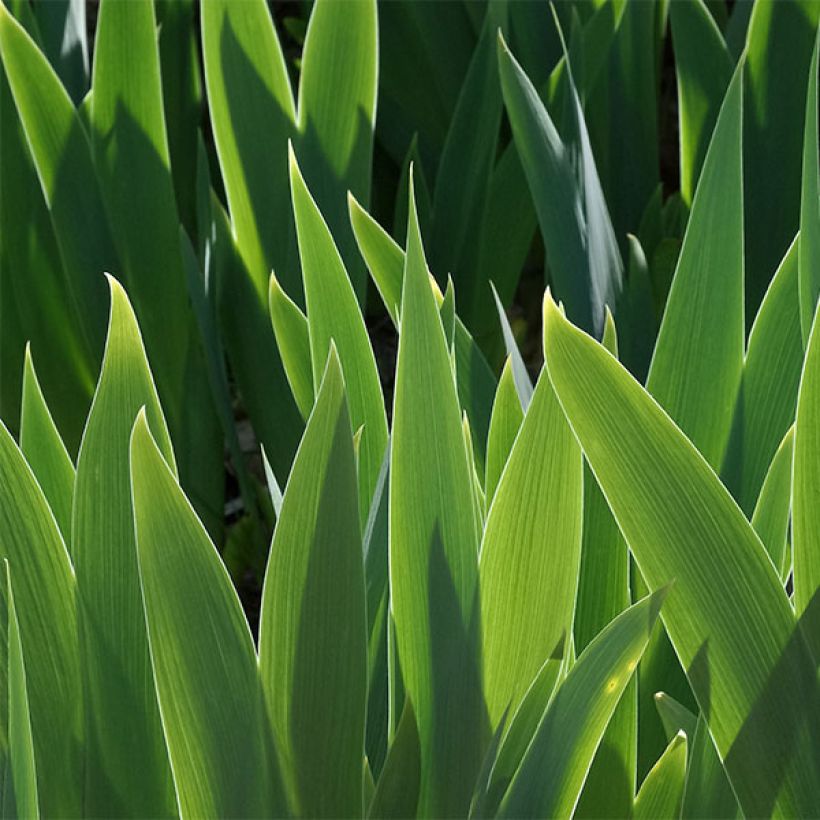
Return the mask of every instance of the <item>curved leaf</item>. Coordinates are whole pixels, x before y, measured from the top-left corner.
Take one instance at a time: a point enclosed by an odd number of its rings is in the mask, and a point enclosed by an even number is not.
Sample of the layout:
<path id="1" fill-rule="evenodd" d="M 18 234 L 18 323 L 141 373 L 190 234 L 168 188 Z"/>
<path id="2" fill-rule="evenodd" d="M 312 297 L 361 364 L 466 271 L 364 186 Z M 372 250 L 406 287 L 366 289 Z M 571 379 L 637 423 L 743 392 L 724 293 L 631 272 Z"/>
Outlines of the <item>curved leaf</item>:
<path id="1" fill-rule="evenodd" d="M 749 814 L 810 811 L 819 796 L 812 739 L 819 727 L 815 667 L 775 569 L 755 533 L 708 464 L 656 403 L 600 345 L 570 325 L 551 301 L 546 310 L 546 358 L 553 385 L 647 584 L 654 590 L 674 580 L 662 620 L 700 705 L 745 813 Z"/>

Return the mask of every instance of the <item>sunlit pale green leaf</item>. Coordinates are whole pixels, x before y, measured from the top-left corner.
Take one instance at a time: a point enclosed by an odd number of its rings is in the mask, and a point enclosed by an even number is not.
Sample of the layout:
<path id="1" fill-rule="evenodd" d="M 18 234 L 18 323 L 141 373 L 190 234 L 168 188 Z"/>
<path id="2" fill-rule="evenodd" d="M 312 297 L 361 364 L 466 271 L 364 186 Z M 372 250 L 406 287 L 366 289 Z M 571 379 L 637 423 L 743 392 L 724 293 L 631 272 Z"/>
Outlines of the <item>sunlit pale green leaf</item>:
<path id="1" fill-rule="evenodd" d="M 658 614 L 665 592 L 660 591 L 642 600 L 623 613 L 595 638 L 581 655 L 549 704 L 520 766 L 500 807 L 500 816 L 510 818 L 570 816 L 577 802 L 587 773 L 606 727 L 638 663 Z"/>
<path id="2" fill-rule="evenodd" d="M 794 429 L 790 428 L 775 454 L 767 474 L 751 519 L 751 523 L 765 547 L 775 567 L 780 571 L 785 559 L 791 509 L 792 474 L 794 447 Z"/>
<path id="3" fill-rule="evenodd" d="M 71 521 L 75 474 L 74 466 L 56 427 L 36 375 L 29 347 L 26 347 L 20 425 L 20 447 L 29 465 L 37 478 L 56 520 L 65 543 L 70 549 Z"/>
<path id="4" fill-rule="evenodd" d="M 675 581 L 664 609 L 663 622 L 708 723 L 744 812 L 751 814 L 810 812 L 818 797 L 812 746 L 818 727 L 815 666 L 775 570 L 752 528 L 703 458 L 657 404 L 600 345 L 570 325 L 552 303 L 546 309 L 546 360 L 556 392 L 642 573 L 651 590 Z M 770 765 L 774 753 L 784 762 L 776 770 Z"/>
<path id="5" fill-rule="evenodd" d="M 546 371 L 542 373 L 494 495 L 482 541 L 480 567 L 482 642 L 485 696 L 493 729 L 507 708 L 514 713 L 530 684 L 562 636 L 570 632 L 574 615 L 581 550 L 583 492 L 581 452 L 552 390 Z"/>
<path id="6" fill-rule="evenodd" d="M 299 815 L 337 817 L 362 814 L 362 779 L 367 681 L 366 632 L 366 604 L 352 434 L 342 373 L 335 347 L 331 347 L 320 389 L 285 490 L 281 513 L 275 529 L 265 578 L 259 638 L 262 685 L 292 807 Z"/>
<path id="7" fill-rule="evenodd" d="M 38 788 L 26 673 L 20 634 L 20 629 L 14 599 L 8 560 L 4 559 L 5 588 L 3 597 L 7 610 L 7 684 L 8 747 L 2 798 L 3 815 L 25 818 L 40 818 Z"/>
<path id="8" fill-rule="evenodd" d="M 243 817 L 282 812 L 283 805 L 272 802 L 275 764 L 266 753 L 264 706 L 255 650 L 245 616 L 222 561 L 151 435 L 144 411 L 140 413 L 131 436 L 130 461 L 137 554 L 153 673 L 179 806 L 183 816 Z"/>
<path id="9" fill-rule="evenodd" d="M 484 487 L 486 501 L 489 508 L 524 416 L 514 379 L 512 362 L 508 356 L 501 374 L 493 406 L 488 435 L 486 454 L 486 465 Z"/>
<path id="10" fill-rule="evenodd" d="M 714 467 L 719 467 L 725 450 L 742 373 L 744 348 L 743 280 L 743 200 L 741 138 L 742 122 L 742 71 L 738 69 L 726 95 L 705 160 L 660 330 L 647 381 L 647 388 Z"/>
<path id="11" fill-rule="evenodd" d="M 361 521 L 366 519 L 387 442 L 387 422 L 378 371 L 362 314 L 357 304 L 354 290 L 332 235 L 305 183 L 292 149 L 289 156 L 290 177 L 306 304 L 314 389 L 318 389 L 319 378 L 332 341 L 336 347 L 343 371 L 351 421 L 354 431 L 364 426 L 359 453 L 359 507 Z"/>
<path id="12" fill-rule="evenodd" d="M 799 240 L 795 240 L 780 265 L 765 296 L 749 336 L 741 386 L 734 411 L 731 434 L 721 473 L 724 482 L 747 515 L 751 516 L 773 456 L 788 429 L 794 421 L 803 356 L 798 295 L 798 250 Z"/>
<path id="13" fill-rule="evenodd" d="M 473 501 L 473 481 L 462 434 L 459 404 L 443 330 L 428 277 L 411 188 L 408 248 L 405 264 L 391 443 L 390 520 L 390 581 L 391 601 L 403 678 L 417 717 L 421 747 L 422 770 L 419 813 L 441 815 L 466 813 L 483 755 L 483 745 L 489 738 L 480 681 L 478 602 L 478 526 Z M 436 705 L 445 702 L 449 705 L 444 712 Z"/>
<path id="14" fill-rule="evenodd" d="M 111 816 L 128 808 L 144 815 L 165 816 L 176 812 L 171 775 L 154 688 L 143 615 L 134 530 L 129 467 L 129 440 L 138 411 L 145 406 L 151 428 L 167 462 L 175 469 L 170 440 L 136 320 L 123 287 L 110 277 L 111 307 L 108 338 L 101 374 L 78 457 L 73 513 L 72 548 L 78 585 L 80 636 L 86 716 L 85 770 L 86 774 L 85 813 Z"/>
<path id="15" fill-rule="evenodd" d="M 646 776 L 635 799 L 633 817 L 637 820 L 657 820 L 661 818 L 672 818 L 678 816 L 683 793 L 686 772 L 687 750 L 687 735 L 681 731 L 672 740 L 659 760 Z"/>
<path id="16" fill-rule="evenodd" d="M 817 592 L 820 585 L 820 486 L 820 319 L 820 308 L 817 308 L 809 341 L 800 385 L 795 428 L 793 482 L 793 522 L 794 600 L 797 616 L 807 618 L 806 633 L 817 657 L 820 657 L 820 635 L 817 611 L 820 606 L 820 597 Z"/>
<path id="17" fill-rule="evenodd" d="M 801 197 L 799 251 L 799 292 L 801 328 L 804 345 L 808 339 L 820 290 L 820 169 L 817 164 L 820 151 L 820 138 L 818 134 L 818 63 L 820 59 L 820 29 L 818 29 L 809 69 L 804 132 Z"/>
<path id="18" fill-rule="evenodd" d="M 313 371 L 307 318 L 295 302 L 284 292 L 275 275 L 271 273 L 269 289 L 269 305 L 272 324 L 277 344 L 288 381 L 296 403 L 303 418 L 307 419 L 313 406 L 314 397 Z"/>
<path id="19" fill-rule="evenodd" d="M 7 561 L 14 578 L 15 605 L 20 629 L 41 810 L 47 816 L 79 816 L 82 812 L 82 761 L 80 751 L 83 735 L 81 674 L 78 661 L 76 587 L 69 556 L 44 495 L 23 456 L 5 427 L 0 425 L 0 518 L 4 523 L 0 530 L 0 556 Z"/>

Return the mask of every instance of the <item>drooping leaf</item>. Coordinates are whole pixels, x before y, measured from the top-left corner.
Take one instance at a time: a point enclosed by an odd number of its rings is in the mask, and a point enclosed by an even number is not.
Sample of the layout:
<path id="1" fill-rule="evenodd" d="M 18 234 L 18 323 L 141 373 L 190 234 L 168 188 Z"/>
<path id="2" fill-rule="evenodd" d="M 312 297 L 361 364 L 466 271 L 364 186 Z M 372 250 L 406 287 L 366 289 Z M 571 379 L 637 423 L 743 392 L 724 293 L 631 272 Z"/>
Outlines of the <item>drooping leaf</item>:
<path id="1" fill-rule="evenodd" d="M 682 799 L 686 773 L 687 747 L 687 735 L 681 731 L 673 738 L 660 758 L 645 778 L 635 799 L 633 815 L 637 820 L 657 820 L 657 818 L 669 818 L 678 816 Z"/>
<path id="2" fill-rule="evenodd" d="M 665 591 L 659 591 L 635 604 L 617 618 L 591 642 L 572 668 L 548 706 L 500 808 L 499 816 L 509 818 L 570 816 L 577 802 L 588 770 L 605 729 L 641 656 L 663 601 Z"/>
<path id="3" fill-rule="evenodd" d="M 387 421 L 378 371 L 362 314 L 356 301 L 356 295 L 333 237 L 306 185 L 292 149 L 289 155 L 290 177 L 306 304 L 314 389 L 318 390 L 319 377 L 332 341 L 336 346 L 343 371 L 351 421 L 354 431 L 364 426 L 359 452 L 359 508 L 361 521 L 366 519 L 387 442 Z"/>
<path id="4" fill-rule="evenodd" d="M 520 158 L 529 182 L 546 247 L 553 284 L 557 293 L 566 303 L 570 316 L 599 335 L 603 329 L 605 304 L 613 307 L 621 286 L 622 263 L 601 189 L 577 92 L 571 82 L 570 99 L 576 141 L 569 146 L 564 143 L 532 84 L 501 39 L 499 43 L 499 66 L 504 99 Z"/>
<path id="5" fill-rule="evenodd" d="M 650 590 L 676 581 L 664 608 L 663 623 L 700 705 L 745 813 L 768 814 L 773 810 L 806 811 L 818 798 L 811 738 L 818 730 L 816 669 L 777 574 L 756 534 L 701 455 L 646 392 L 604 349 L 565 320 L 553 303 L 546 310 L 546 358 L 553 386 Z M 783 762 L 773 769 L 772 755 Z"/>
<path id="6" fill-rule="evenodd" d="M 187 499 L 151 434 L 145 412 L 141 410 L 131 435 L 130 462 L 138 565 L 153 672 L 180 812 L 185 816 L 240 817 L 283 812 L 283 804 L 272 800 L 275 764 L 266 753 L 264 706 L 253 640 L 233 585 L 206 531 Z"/>
<path id="7" fill-rule="evenodd" d="M 76 586 L 68 553 L 46 499 L 26 461 L 4 425 L 0 424 L 0 522 L 0 557 L 7 561 L 14 578 L 15 604 L 20 630 L 41 810 L 45 816 L 79 816 L 82 812 L 82 760 L 79 754 L 83 737 L 82 694 L 77 643 L 77 625 Z"/>
<path id="8" fill-rule="evenodd" d="M 507 708 L 514 714 L 530 684 L 562 636 L 570 632 L 575 608 L 581 550 L 583 490 L 581 452 L 552 390 L 546 371 L 542 372 L 490 507 L 481 547 L 480 572 L 482 643 L 485 698 L 493 730 Z"/>
<path id="9" fill-rule="evenodd" d="M 26 346 L 20 424 L 20 448 L 41 486 L 59 527 L 64 541 L 70 550 L 71 536 L 71 520 L 75 474 L 74 466 L 57 429 L 35 373 L 30 347 Z"/>
<path id="10" fill-rule="evenodd" d="M 366 273 L 358 253 L 347 215 L 346 194 L 349 190 L 365 207 L 369 203 L 378 74 L 377 0 L 361 0 L 346 5 L 327 0 L 321 0 L 313 5 L 302 54 L 297 123 L 299 133 L 298 152 L 308 185 L 331 230 L 358 300 L 362 305 L 366 294 Z"/>
<path id="11" fill-rule="evenodd" d="M 297 814 L 315 816 L 357 816 L 362 814 L 362 773 L 367 685 L 366 602 L 352 435 L 341 365 L 332 345 L 327 365 L 287 486 L 272 542 L 263 591 L 259 644 L 262 685 L 292 807 Z"/>
<path id="12" fill-rule="evenodd" d="M 473 499 L 473 481 L 461 427 L 461 415 L 444 333 L 429 282 L 411 187 L 408 247 L 405 263 L 391 442 L 390 523 L 390 593 L 403 679 L 418 721 L 422 766 L 419 813 L 442 815 L 467 812 L 488 735 L 480 679 L 478 601 L 478 531 Z"/>
<path id="13" fill-rule="evenodd" d="M 176 806 L 168 758 L 155 694 L 144 621 L 135 540 L 129 466 L 129 439 L 137 413 L 144 405 L 151 428 L 167 462 L 175 469 L 170 439 L 134 312 L 121 285 L 109 276 L 111 307 L 108 338 L 102 370 L 78 456 L 73 515 L 72 544 L 79 598 L 78 610 L 86 716 L 85 783 L 85 813 L 111 816 L 128 809 L 144 815 L 167 816 L 175 813 Z"/>

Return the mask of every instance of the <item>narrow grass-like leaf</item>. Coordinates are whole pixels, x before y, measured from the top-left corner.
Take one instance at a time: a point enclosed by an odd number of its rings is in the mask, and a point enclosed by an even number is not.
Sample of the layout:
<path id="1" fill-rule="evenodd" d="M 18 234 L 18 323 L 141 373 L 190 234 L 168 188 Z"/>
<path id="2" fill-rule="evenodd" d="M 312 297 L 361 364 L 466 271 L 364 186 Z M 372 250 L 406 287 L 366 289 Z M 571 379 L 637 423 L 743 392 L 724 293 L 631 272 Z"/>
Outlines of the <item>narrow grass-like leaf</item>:
<path id="1" fill-rule="evenodd" d="M 481 691 L 479 647 L 478 532 L 473 500 L 473 481 L 462 434 L 459 404 L 444 333 L 429 282 L 411 187 L 408 249 L 405 264 L 391 443 L 390 519 L 390 592 L 403 678 L 416 713 L 422 752 L 422 773 L 419 812 L 424 815 L 466 814 L 489 734 Z"/>
<path id="2" fill-rule="evenodd" d="M 762 488 L 751 519 L 752 525 L 766 549 L 775 567 L 780 570 L 785 560 L 791 509 L 792 476 L 794 448 L 794 428 L 790 428 L 774 456 Z"/>
<path id="3" fill-rule="evenodd" d="M 820 584 L 820 476 L 820 318 L 820 307 L 817 307 L 809 341 L 800 385 L 795 428 L 793 487 L 793 523 L 794 603 L 798 617 L 808 615 L 808 627 L 806 631 L 816 658 L 820 658 L 820 622 L 815 610 L 818 606 L 818 588 Z"/>
<path id="4" fill-rule="evenodd" d="M 657 692 L 654 697 L 655 705 L 664 727 L 670 742 L 681 729 L 689 737 L 694 735 L 696 728 L 698 717 L 664 692 Z"/>
<path id="5" fill-rule="evenodd" d="M 804 351 L 801 337 L 798 286 L 798 240 L 794 241 L 781 263 L 765 296 L 749 336 L 741 387 L 735 408 L 728 448 L 720 475 L 747 516 L 751 516 L 771 461 L 783 437 L 794 421 Z"/>
<path id="6" fill-rule="evenodd" d="M 4 815 L 25 818 L 40 818 L 38 787 L 26 673 L 19 625 L 14 598 L 8 560 L 4 559 L 5 588 L 3 597 L 7 610 L 7 674 L 8 756 L 4 775 L 5 787 L 2 799 Z M 13 801 L 13 810 L 6 811 Z"/>
<path id="7" fill-rule="evenodd" d="M 129 444 L 133 422 L 144 405 L 151 428 L 167 462 L 175 469 L 171 444 L 135 316 L 123 288 L 110 276 L 111 306 L 108 339 L 100 378 L 78 457 L 73 516 L 72 547 L 78 585 L 80 638 L 86 710 L 85 813 L 111 816 L 128 809 L 142 815 L 165 816 L 177 811 L 155 692 L 146 635 L 135 542 L 129 467 Z"/>
<path id="8" fill-rule="evenodd" d="M 343 372 L 353 430 L 363 427 L 359 456 L 359 509 L 361 522 L 366 520 L 387 442 L 387 421 L 379 376 L 363 317 L 356 300 L 356 295 L 333 237 L 305 183 L 292 149 L 289 155 L 290 177 L 306 304 L 314 389 L 318 390 L 319 379 L 332 342 L 336 345 Z"/>
<path id="9" fill-rule="evenodd" d="M 512 373 L 522 409 L 526 412 L 533 394 L 533 386 L 528 372 L 502 303 L 494 285 L 490 283 L 497 310 L 507 354 L 511 359 Z"/>
<path id="10" fill-rule="evenodd" d="M 475 435 L 476 459 L 479 469 L 483 469 L 485 458 L 484 450 L 496 386 L 495 377 L 479 348 L 460 318 L 456 314 L 454 340 L 456 363 L 457 388 L 461 405 L 467 414 Z M 401 299 L 405 260 L 405 254 L 380 225 L 351 197 L 349 201 L 351 222 L 363 257 L 394 323 L 398 328 L 398 309 Z"/>
<path id="11" fill-rule="evenodd" d="M 687 755 L 687 735 L 681 730 L 672 740 L 658 761 L 646 776 L 636 797 L 633 810 L 633 817 L 637 820 L 659 820 L 659 818 L 673 818 L 679 815 L 685 780 Z"/>
<path id="12" fill-rule="evenodd" d="M 180 811 L 183 816 L 247 817 L 285 810 L 281 802 L 272 804 L 270 792 L 276 765 L 266 754 L 264 705 L 253 641 L 238 598 L 223 563 L 149 431 L 146 415 L 141 411 L 133 430 L 129 449 L 137 554 L 152 665 Z"/>
<path id="13" fill-rule="evenodd" d="M 507 708 L 514 714 L 529 685 L 563 635 L 570 633 L 575 609 L 581 549 L 583 490 L 581 452 L 557 401 L 546 371 L 542 372 L 490 507 L 481 548 L 480 577 L 485 697 L 493 730 Z"/>
<path id="14" fill-rule="evenodd" d="M 340 4 L 331 0 L 320 0 L 313 6 L 303 48 L 297 121 L 299 133 L 298 151 L 309 186 L 332 231 L 359 302 L 363 304 L 366 293 L 367 276 L 358 253 L 347 215 L 345 195 L 349 191 L 366 206 L 369 202 L 378 72 L 377 0 L 359 0 L 353 3 Z"/>
<path id="15" fill-rule="evenodd" d="M 71 534 L 71 521 L 75 475 L 75 468 L 55 425 L 35 372 L 30 349 L 27 345 L 25 356 L 20 424 L 20 448 L 41 486 L 59 527 L 64 541 L 70 550 Z"/>
<path id="16" fill-rule="evenodd" d="M 313 406 L 314 398 L 313 369 L 307 318 L 296 303 L 285 292 L 272 272 L 269 287 L 269 306 L 272 324 L 283 365 L 293 395 L 302 417 L 306 420 Z"/>
<path id="17" fill-rule="evenodd" d="M 77 643 L 77 610 L 75 596 L 76 587 L 69 557 L 46 499 L 25 459 L 5 427 L 0 423 L 0 522 L 0 556 L 7 561 L 14 578 L 15 600 L 22 644 L 41 810 L 45 816 L 79 816 L 82 812 L 82 694 Z"/>
<path id="18" fill-rule="evenodd" d="M 366 638 L 366 603 L 353 445 L 341 366 L 335 348 L 331 346 L 325 373 L 285 490 L 281 512 L 273 537 L 263 591 L 259 644 L 262 683 L 292 808 L 299 815 L 337 817 L 361 815 L 367 673 Z"/>
<path id="19" fill-rule="evenodd" d="M 681 196 L 687 206 L 691 206 L 703 163 L 724 95 L 732 75 L 733 63 L 720 30 L 703 0 L 682 0 L 670 4 L 670 18 L 674 47 L 678 97 L 678 114 L 679 124 Z"/>
<path id="20" fill-rule="evenodd" d="M 488 433 L 484 487 L 486 502 L 489 508 L 520 427 L 524 416 L 513 373 L 513 365 L 509 356 L 503 368 L 496 393 Z"/>
<path id="21" fill-rule="evenodd" d="M 546 307 L 546 358 L 553 385 L 646 582 L 652 590 L 676 581 L 664 609 L 663 622 L 704 714 L 745 814 L 809 812 L 819 797 L 812 738 L 818 730 L 816 669 L 777 574 L 756 534 L 702 456 L 636 381 L 598 344 L 567 322 L 552 302 Z"/>
<path id="22" fill-rule="evenodd" d="M 809 69 L 803 144 L 799 250 L 799 285 L 800 317 L 803 343 L 807 343 L 820 291 L 820 168 L 817 163 L 820 152 L 820 136 L 818 132 L 818 64 L 820 60 L 820 29 L 818 29 Z"/>
<path id="23" fill-rule="evenodd" d="M 647 388 L 686 434 L 713 467 L 719 467 L 725 450 L 742 373 L 744 346 L 743 281 L 742 99 L 742 66 L 736 72 L 723 103 L 703 167 L 647 380 Z"/>
<path id="24" fill-rule="evenodd" d="M 571 670 L 548 706 L 532 741 L 501 805 L 499 816 L 509 818 L 571 816 L 599 742 L 643 652 L 663 601 L 665 591 L 659 591 L 637 603 L 620 615 L 590 643 Z"/>

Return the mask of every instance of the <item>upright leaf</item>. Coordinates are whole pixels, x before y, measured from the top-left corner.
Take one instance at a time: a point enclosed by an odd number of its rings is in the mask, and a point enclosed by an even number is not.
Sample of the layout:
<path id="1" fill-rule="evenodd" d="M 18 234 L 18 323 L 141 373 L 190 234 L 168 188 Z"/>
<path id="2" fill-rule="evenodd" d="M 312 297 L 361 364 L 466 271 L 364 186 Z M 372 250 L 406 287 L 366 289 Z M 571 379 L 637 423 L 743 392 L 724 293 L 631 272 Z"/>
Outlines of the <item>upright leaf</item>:
<path id="1" fill-rule="evenodd" d="M 799 240 L 795 240 L 780 265 L 769 287 L 749 335 L 741 387 L 737 399 L 729 442 L 720 475 L 747 516 L 751 516 L 773 456 L 789 427 L 793 424 L 804 353 L 801 335 L 798 287 L 798 252 Z"/>
<path id="2" fill-rule="evenodd" d="M 489 428 L 486 452 L 486 465 L 484 485 L 485 496 L 489 508 L 520 427 L 524 416 L 514 379 L 511 359 L 508 357 L 503 368 L 496 393 Z"/>
<path id="3" fill-rule="evenodd" d="M 800 317 L 803 343 L 807 343 L 820 290 L 820 169 L 818 165 L 820 150 L 820 136 L 818 132 L 818 64 L 820 60 L 820 29 L 819 27 L 809 67 L 804 129 L 800 219 L 799 258 L 799 287 Z"/>
<path id="4" fill-rule="evenodd" d="M 77 641 L 76 587 L 69 556 L 45 497 L 25 459 L 5 427 L 0 423 L 0 519 L 0 558 L 6 560 L 14 577 L 15 603 L 22 645 L 41 812 L 46 816 L 79 816 L 82 812 L 82 761 L 79 753 L 83 742 L 82 697 Z"/>
<path id="5" fill-rule="evenodd" d="M 322 382 L 286 487 L 281 511 L 272 542 L 263 591 L 259 644 L 262 684 L 293 810 L 299 815 L 334 817 L 359 816 L 362 812 L 362 773 L 367 685 L 366 605 L 353 443 L 342 372 L 335 350 L 332 346 Z"/>
<path id="6" fill-rule="evenodd" d="M 417 717 L 421 747 L 422 772 L 419 813 L 423 815 L 466 814 L 483 755 L 483 745 L 488 734 L 480 683 L 478 573 L 478 533 L 473 501 L 472 475 L 463 439 L 458 399 L 443 329 L 428 278 L 411 186 L 408 244 L 404 270 L 400 333 L 391 440 L 390 524 L 390 593 L 403 679 Z"/>
<path id="7" fill-rule="evenodd" d="M 691 206 L 696 187 L 723 98 L 732 75 L 733 61 L 729 53 L 720 30 L 703 0 L 684 0 L 670 4 L 670 18 L 675 54 L 675 64 L 677 83 L 680 156 L 681 195 L 685 204 Z"/>
<path id="8" fill-rule="evenodd" d="M 647 380 L 647 389 L 682 429 L 713 467 L 719 467 L 725 450 L 742 373 L 744 348 L 743 281 L 742 91 L 742 65 L 736 72 L 723 103 L 703 167 Z"/>
<path id="9" fill-rule="evenodd" d="M 809 812 L 819 797 L 813 739 L 818 729 L 816 668 L 775 570 L 753 530 L 705 460 L 656 403 L 601 346 L 568 323 L 552 303 L 546 310 L 546 359 L 554 387 L 643 576 L 651 590 L 675 580 L 664 609 L 663 622 L 707 721 L 745 814 Z"/>
<path id="10" fill-rule="evenodd" d="M 20 447 L 29 465 L 37 478 L 54 515 L 65 543 L 70 546 L 71 538 L 71 520 L 75 474 L 74 466 L 57 429 L 35 373 L 30 349 L 27 345 L 25 357 L 20 425 Z"/>
<path id="11" fill-rule="evenodd" d="M 366 520 L 387 443 L 387 421 L 379 376 L 363 317 L 356 300 L 356 296 L 331 232 L 303 179 L 292 149 L 289 156 L 290 177 L 306 304 L 314 387 L 318 389 L 319 375 L 329 352 L 331 341 L 335 343 L 344 373 L 352 426 L 354 430 L 364 427 L 359 452 L 359 508 L 361 521 Z"/>
<path id="12" fill-rule="evenodd" d="M 5 792 L 2 797 L 4 816 L 39 818 L 40 814 L 36 767 L 26 674 L 19 625 L 13 593 L 8 561 L 4 559 L 5 571 L 5 588 L 3 596 L 7 610 L 7 675 L 8 755 L 4 777 Z M 8 804 L 13 802 L 13 809 L 6 815 Z"/>
<path id="13" fill-rule="evenodd" d="M 110 276 L 111 308 L 108 337 L 102 370 L 78 457 L 73 516 L 72 545 L 78 586 L 80 638 L 86 710 L 85 813 L 113 816 L 127 811 L 159 817 L 176 813 L 176 805 L 148 651 L 135 541 L 129 467 L 129 439 L 139 408 L 146 407 L 148 421 L 166 460 L 175 469 L 171 444 L 135 316 L 122 287 Z"/>
<path id="14" fill-rule="evenodd" d="M 652 820 L 679 816 L 686 774 L 687 748 L 687 735 L 680 730 L 669 744 L 663 754 L 645 778 L 635 799 L 633 815 L 637 820 Z"/>
<path id="15" fill-rule="evenodd" d="M 563 635 L 571 631 L 575 609 L 581 549 L 583 490 L 581 452 L 557 401 L 545 370 L 541 375 L 490 507 L 481 547 L 480 572 L 482 643 L 485 697 L 493 730 L 507 708 L 514 714 L 529 685 Z"/>
<path id="16" fill-rule="evenodd" d="M 340 4 L 331 0 L 320 0 L 313 6 L 303 49 L 298 108 L 299 154 L 308 184 L 334 236 L 359 302 L 363 304 L 366 293 L 366 274 L 357 251 L 347 214 L 346 194 L 349 190 L 364 205 L 369 203 L 378 74 L 377 0 L 359 0 L 353 3 Z"/>
<path id="17" fill-rule="evenodd" d="M 820 582 L 820 486 L 820 321 L 817 317 L 820 313 L 818 307 L 809 341 L 800 386 L 795 427 L 793 489 L 793 522 L 794 602 L 798 617 L 806 616 L 808 621 L 806 632 L 816 656 L 820 659 L 820 637 L 816 611 L 820 605 L 820 597 L 817 592 Z"/>
<path id="18" fill-rule="evenodd" d="M 141 410 L 131 435 L 130 462 L 137 554 L 154 679 L 180 810 L 183 816 L 244 817 L 283 812 L 283 806 L 271 804 L 271 772 L 276 770 L 266 753 L 264 706 L 253 640 L 239 600 L 222 561 L 149 431 L 146 414 Z"/>

